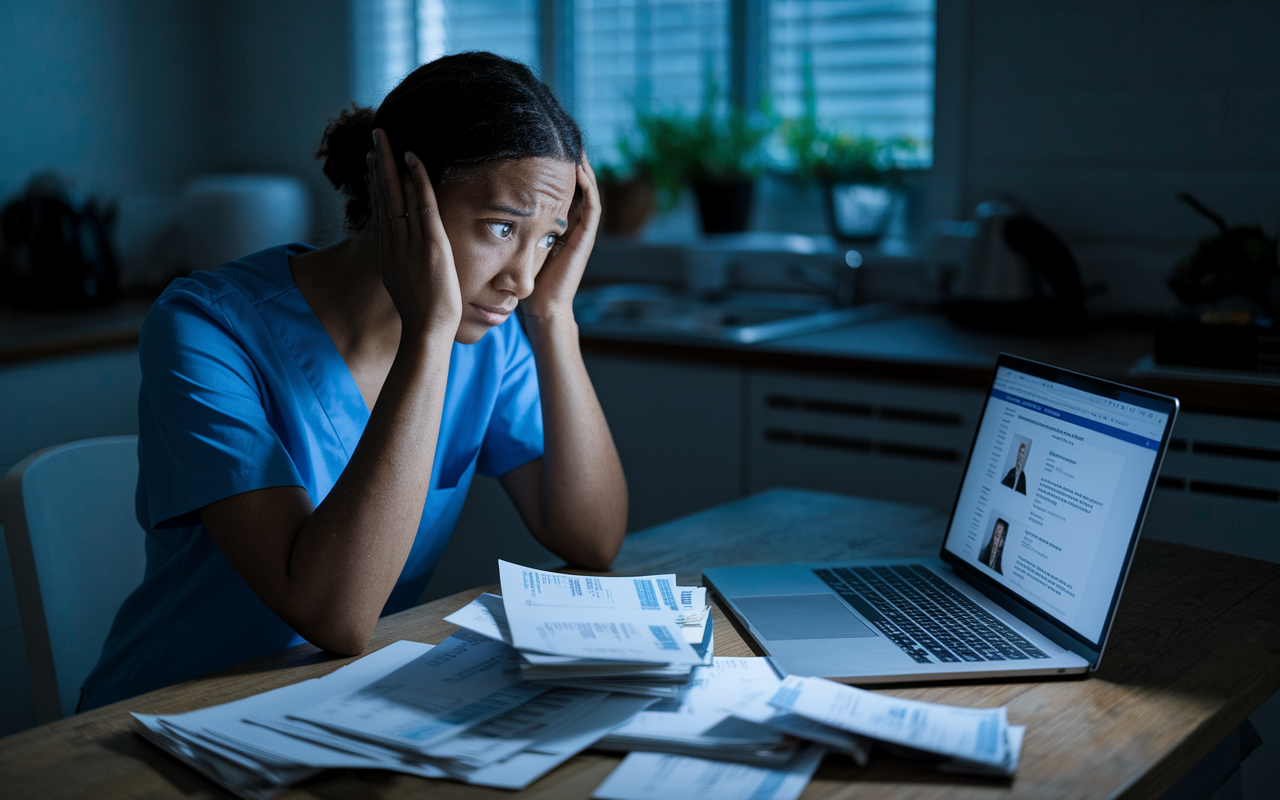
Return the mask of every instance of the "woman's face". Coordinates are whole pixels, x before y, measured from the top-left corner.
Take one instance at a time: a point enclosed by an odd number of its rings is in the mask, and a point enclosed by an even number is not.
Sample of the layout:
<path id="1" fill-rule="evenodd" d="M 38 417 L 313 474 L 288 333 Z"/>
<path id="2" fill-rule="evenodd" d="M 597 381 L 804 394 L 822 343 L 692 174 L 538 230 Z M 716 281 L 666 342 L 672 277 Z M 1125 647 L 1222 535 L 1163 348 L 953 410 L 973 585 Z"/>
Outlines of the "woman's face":
<path id="1" fill-rule="evenodd" d="M 520 300 L 532 294 L 535 279 L 557 239 L 565 234 L 576 183 L 576 165 L 548 158 L 529 158 L 474 168 L 441 188 L 437 193 L 441 217 L 452 248 L 460 286 L 463 312 L 456 340 L 464 344 L 478 341 L 491 327 L 505 322 Z"/>

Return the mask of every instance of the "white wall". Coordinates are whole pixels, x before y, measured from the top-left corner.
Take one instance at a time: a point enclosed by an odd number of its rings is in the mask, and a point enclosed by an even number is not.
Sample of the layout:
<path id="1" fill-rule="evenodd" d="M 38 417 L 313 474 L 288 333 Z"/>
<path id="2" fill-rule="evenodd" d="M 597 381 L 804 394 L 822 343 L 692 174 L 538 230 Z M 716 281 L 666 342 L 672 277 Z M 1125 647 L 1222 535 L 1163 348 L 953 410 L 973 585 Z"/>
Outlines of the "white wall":
<path id="1" fill-rule="evenodd" d="M 948 122 L 942 107 L 956 100 L 943 92 L 961 91 L 956 131 L 939 130 L 939 158 L 958 175 L 953 213 L 968 213 L 977 202 L 1007 193 L 1015 195 L 1065 238 L 1076 253 L 1087 281 L 1107 280 L 1113 292 L 1101 303 L 1122 308 L 1160 308 L 1177 304 L 1163 282 L 1174 262 L 1214 228 L 1176 200 L 1179 191 L 1188 191 L 1235 223 L 1259 222 L 1272 233 L 1280 222 L 1280 3 L 1269 0 L 1239 2 L 1167 0 L 939 0 L 939 68 L 961 69 L 963 76 L 939 75 L 939 125 Z"/>

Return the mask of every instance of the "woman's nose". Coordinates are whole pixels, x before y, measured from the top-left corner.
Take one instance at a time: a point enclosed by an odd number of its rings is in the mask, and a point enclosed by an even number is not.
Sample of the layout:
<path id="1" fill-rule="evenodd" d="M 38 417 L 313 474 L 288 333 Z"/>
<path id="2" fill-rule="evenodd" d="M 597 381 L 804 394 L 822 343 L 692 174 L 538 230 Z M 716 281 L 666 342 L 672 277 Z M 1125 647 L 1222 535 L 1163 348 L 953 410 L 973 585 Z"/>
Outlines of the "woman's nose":
<path id="1" fill-rule="evenodd" d="M 501 275 L 504 284 L 502 288 L 513 293 L 520 299 L 525 299 L 531 294 L 534 288 L 535 279 L 540 263 L 539 254 L 536 248 L 522 248 L 513 254 L 510 260 L 505 266 Z"/>

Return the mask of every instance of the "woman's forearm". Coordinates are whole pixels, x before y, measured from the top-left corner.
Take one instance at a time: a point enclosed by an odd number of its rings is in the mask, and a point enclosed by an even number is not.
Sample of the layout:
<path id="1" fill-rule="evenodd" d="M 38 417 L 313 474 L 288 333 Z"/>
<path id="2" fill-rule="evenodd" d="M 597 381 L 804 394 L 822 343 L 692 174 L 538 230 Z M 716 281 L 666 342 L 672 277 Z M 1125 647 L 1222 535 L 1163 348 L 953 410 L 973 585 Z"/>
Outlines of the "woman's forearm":
<path id="1" fill-rule="evenodd" d="M 441 419 L 453 339 L 447 330 L 431 334 L 405 334 L 356 450 L 329 494 L 313 509 L 304 490 L 294 487 L 261 490 L 228 498 L 201 509 L 202 520 L 224 553 L 264 602 L 305 639 L 327 650 L 351 655 L 363 650 L 414 543 L 428 491 Z"/>
<path id="2" fill-rule="evenodd" d="M 594 569 L 606 569 L 620 549 L 626 529 L 628 501 L 626 482 L 613 440 L 581 356 L 577 326 L 570 312 L 559 316 L 525 316 L 526 329 L 535 355 L 542 406 L 545 444 L 539 495 L 540 520 L 531 521 L 535 536 L 547 547 L 576 565 Z"/>

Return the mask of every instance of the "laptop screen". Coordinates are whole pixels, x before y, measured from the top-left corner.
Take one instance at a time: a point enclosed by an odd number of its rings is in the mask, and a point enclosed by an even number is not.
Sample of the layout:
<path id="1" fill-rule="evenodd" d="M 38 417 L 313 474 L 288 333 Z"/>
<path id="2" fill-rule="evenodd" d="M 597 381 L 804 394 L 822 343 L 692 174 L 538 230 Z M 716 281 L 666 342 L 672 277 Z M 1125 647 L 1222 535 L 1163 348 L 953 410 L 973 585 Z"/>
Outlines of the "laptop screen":
<path id="1" fill-rule="evenodd" d="M 1027 363 L 1026 372 L 1016 366 L 1018 360 L 1002 357 L 990 392 L 943 549 L 1091 643 L 1098 643 L 1105 629 L 1154 476 L 1175 404 L 1153 395 L 1128 391 L 1125 387 Z"/>

